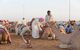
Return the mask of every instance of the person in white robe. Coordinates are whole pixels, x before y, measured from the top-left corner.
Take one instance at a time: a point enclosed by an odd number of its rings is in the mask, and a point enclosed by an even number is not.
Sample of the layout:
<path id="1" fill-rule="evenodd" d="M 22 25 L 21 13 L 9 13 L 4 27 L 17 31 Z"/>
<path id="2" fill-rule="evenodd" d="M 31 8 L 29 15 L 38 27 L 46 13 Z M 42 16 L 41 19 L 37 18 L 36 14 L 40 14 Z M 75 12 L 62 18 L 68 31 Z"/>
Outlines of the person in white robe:
<path id="1" fill-rule="evenodd" d="M 21 22 L 20 21 L 16 23 L 15 30 L 16 35 L 18 35 L 21 31 L 20 30 L 21 26 L 20 28 Z"/>
<path id="2" fill-rule="evenodd" d="M 49 27 L 51 27 L 52 23 L 54 24 L 52 25 L 55 25 L 55 21 L 53 16 L 52 15 L 50 9 L 49 11 L 48 9 L 47 14 L 45 17 L 45 25 Z M 54 40 L 55 38 L 55 34 L 53 34 Z M 52 28 L 51 29 L 52 31 Z"/>
<path id="3" fill-rule="evenodd" d="M 52 22 L 52 21 L 55 22 L 55 21 L 52 15 L 51 16 L 51 11 L 49 10 L 48 9 L 47 14 L 45 17 L 45 23 Z"/>
<path id="4" fill-rule="evenodd" d="M 28 21 L 24 18 L 22 20 L 18 22 L 15 28 L 16 30 L 16 35 L 19 35 L 17 34 L 22 35 L 21 33 L 22 31 L 22 27 L 23 29 L 24 25 L 25 27 Z"/>
<path id="5" fill-rule="evenodd" d="M 35 38 L 39 38 L 40 37 L 39 34 L 40 28 L 38 24 L 39 20 L 37 17 L 32 23 L 32 37 Z"/>

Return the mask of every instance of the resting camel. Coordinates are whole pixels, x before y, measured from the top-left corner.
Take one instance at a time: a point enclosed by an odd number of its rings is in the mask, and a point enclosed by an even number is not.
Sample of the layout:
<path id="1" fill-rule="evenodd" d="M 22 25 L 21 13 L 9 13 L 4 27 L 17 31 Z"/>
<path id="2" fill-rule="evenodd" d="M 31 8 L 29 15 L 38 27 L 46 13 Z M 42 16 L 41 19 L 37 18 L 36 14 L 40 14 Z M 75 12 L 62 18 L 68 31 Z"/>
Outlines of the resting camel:
<path id="1" fill-rule="evenodd" d="M 5 28 L 0 28 L 0 34 L 2 34 L 0 41 L 0 45 L 2 43 L 11 43 L 11 38 L 9 33 L 7 29 Z"/>

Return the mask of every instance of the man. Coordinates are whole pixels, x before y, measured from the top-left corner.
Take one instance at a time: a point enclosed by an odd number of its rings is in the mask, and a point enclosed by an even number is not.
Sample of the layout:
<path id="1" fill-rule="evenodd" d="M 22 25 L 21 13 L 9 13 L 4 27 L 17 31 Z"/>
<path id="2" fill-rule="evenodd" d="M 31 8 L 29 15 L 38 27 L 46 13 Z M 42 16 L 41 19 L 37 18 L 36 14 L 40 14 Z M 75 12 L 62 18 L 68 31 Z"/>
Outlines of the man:
<path id="1" fill-rule="evenodd" d="M 32 23 L 32 37 L 36 39 L 41 37 L 39 35 L 39 29 L 40 31 L 39 27 L 40 28 L 38 25 L 39 20 L 40 19 L 36 18 L 35 19 Z"/>
<path id="2" fill-rule="evenodd" d="M 20 34 L 25 43 L 26 43 L 27 47 L 28 48 L 32 48 L 31 44 L 30 33 L 31 31 L 27 23 L 28 23 L 26 19 L 24 18 L 23 17 L 22 23 L 21 30 Z"/>
<path id="3" fill-rule="evenodd" d="M 21 30 L 20 35 L 22 35 L 28 30 L 30 30 L 28 24 L 26 23 L 28 23 L 26 19 L 24 17 L 23 20 L 21 22 L 22 26 L 21 24 Z"/>
<path id="4" fill-rule="evenodd" d="M 45 27 L 43 35 L 48 35 L 46 37 L 54 38 L 55 40 L 55 36 L 52 31 L 51 25 L 53 24 L 54 26 L 53 22 L 54 24 L 55 22 L 52 15 L 51 16 L 51 11 L 49 10 L 48 9 L 47 14 L 45 17 Z M 48 34 L 45 34 L 46 33 Z"/>
<path id="5" fill-rule="evenodd" d="M 26 25 L 28 21 L 24 18 L 22 18 L 22 22 L 21 20 L 22 24 Z"/>
<path id="6" fill-rule="evenodd" d="M 65 29 L 67 34 L 69 34 L 73 32 L 74 30 L 72 26 L 72 25 L 69 24 L 66 28 L 67 29 Z"/>
<path id="7" fill-rule="evenodd" d="M 23 28 L 26 26 L 27 22 L 28 21 L 24 18 L 22 18 L 22 20 L 17 23 L 16 28 L 16 34 L 18 35 L 22 35 L 22 33 L 21 33 Z"/>
<path id="8" fill-rule="evenodd" d="M 45 17 L 45 22 L 47 23 L 53 21 L 54 21 L 52 14 L 51 16 L 51 11 L 49 10 L 48 9 L 47 14 Z"/>

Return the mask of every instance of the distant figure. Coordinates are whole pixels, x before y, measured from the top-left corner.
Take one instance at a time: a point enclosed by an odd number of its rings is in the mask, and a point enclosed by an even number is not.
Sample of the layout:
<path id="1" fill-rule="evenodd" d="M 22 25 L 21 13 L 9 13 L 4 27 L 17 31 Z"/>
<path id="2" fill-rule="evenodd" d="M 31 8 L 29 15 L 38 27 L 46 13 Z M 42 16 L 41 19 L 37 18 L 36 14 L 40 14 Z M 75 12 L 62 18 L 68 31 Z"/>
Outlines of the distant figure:
<path id="1" fill-rule="evenodd" d="M 26 18 L 22 18 L 22 19 L 21 23 L 25 25 L 26 25 L 28 21 L 27 22 Z"/>
<path id="2" fill-rule="evenodd" d="M 28 21 L 24 18 L 22 18 L 22 20 L 18 22 L 15 29 L 16 29 L 16 33 L 17 35 L 21 35 L 21 32 L 23 28 L 24 28 Z"/>
<path id="3" fill-rule="evenodd" d="M 72 33 L 73 32 L 73 28 L 70 24 L 65 28 L 67 29 L 65 29 L 67 34 Z"/>

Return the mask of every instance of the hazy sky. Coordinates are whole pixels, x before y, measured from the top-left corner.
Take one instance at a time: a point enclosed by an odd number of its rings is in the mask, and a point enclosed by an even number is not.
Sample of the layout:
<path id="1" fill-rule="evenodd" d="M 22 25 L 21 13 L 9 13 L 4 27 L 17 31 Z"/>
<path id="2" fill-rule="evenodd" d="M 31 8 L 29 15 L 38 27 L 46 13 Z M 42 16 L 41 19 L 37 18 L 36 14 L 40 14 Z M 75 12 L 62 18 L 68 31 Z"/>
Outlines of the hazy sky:
<path id="1" fill-rule="evenodd" d="M 0 0 L 0 19 L 4 19 L 15 20 L 21 20 L 23 16 L 24 17 L 27 18 L 29 20 L 34 17 L 45 17 L 46 13 L 47 10 L 51 10 L 52 12 L 53 17 L 54 15 L 55 20 L 68 20 L 69 18 L 69 0 Z M 71 2 L 71 15 L 70 19 L 80 20 L 80 0 L 70 0 Z"/>

